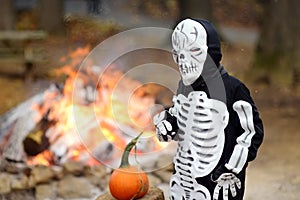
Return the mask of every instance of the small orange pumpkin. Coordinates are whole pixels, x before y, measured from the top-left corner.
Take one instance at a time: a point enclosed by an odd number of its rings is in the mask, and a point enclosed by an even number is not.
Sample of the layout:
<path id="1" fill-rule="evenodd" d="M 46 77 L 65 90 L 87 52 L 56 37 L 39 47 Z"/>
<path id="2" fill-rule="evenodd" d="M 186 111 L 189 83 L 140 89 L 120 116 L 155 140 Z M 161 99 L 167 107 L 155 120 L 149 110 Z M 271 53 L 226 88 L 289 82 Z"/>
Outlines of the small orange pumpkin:
<path id="1" fill-rule="evenodd" d="M 118 169 L 114 170 L 110 178 L 109 185 L 110 192 L 112 196 L 119 200 L 128 200 L 140 198 L 144 196 L 148 192 L 149 188 L 149 183 L 148 178 L 146 173 L 137 167 L 130 165 L 128 160 L 129 154 L 131 150 L 136 144 L 139 137 L 143 134 L 141 133 L 129 143 L 127 145 L 123 153 L 120 166 Z"/>

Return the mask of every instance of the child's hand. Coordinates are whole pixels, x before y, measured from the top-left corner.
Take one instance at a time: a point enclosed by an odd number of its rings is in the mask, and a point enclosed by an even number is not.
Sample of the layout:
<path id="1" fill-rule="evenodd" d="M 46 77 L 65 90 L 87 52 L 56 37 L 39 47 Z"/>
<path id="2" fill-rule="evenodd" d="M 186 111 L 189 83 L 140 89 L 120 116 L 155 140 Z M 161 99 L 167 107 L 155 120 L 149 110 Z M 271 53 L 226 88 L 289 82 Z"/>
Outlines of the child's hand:
<path id="1" fill-rule="evenodd" d="M 214 190 L 213 196 L 213 200 L 218 200 L 219 198 L 219 192 L 222 187 L 223 189 L 223 200 L 228 200 L 228 194 L 230 189 L 233 198 L 234 197 L 237 195 L 236 187 L 239 189 L 241 189 L 241 181 L 232 173 L 224 173 L 214 182 L 217 182 L 217 185 Z"/>
<path id="2" fill-rule="evenodd" d="M 158 114 L 153 117 L 153 121 L 156 128 L 156 134 L 159 140 L 160 141 L 164 141 L 168 142 L 172 140 L 176 136 L 176 132 L 178 128 L 176 120 L 176 118 L 171 115 L 168 111 L 162 111 L 162 112 Z"/>
<path id="3" fill-rule="evenodd" d="M 228 200 L 228 196 L 229 190 L 230 189 L 232 196 L 235 197 L 237 193 L 236 188 L 241 189 L 241 182 L 232 171 L 227 169 L 224 165 L 219 166 L 217 169 L 211 176 L 212 181 L 217 183 L 216 187 L 215 187 L 213 196 L 213 200 L 218 200 L 219 194 L 220 189 L 223 188 L 223 200 Z"/>

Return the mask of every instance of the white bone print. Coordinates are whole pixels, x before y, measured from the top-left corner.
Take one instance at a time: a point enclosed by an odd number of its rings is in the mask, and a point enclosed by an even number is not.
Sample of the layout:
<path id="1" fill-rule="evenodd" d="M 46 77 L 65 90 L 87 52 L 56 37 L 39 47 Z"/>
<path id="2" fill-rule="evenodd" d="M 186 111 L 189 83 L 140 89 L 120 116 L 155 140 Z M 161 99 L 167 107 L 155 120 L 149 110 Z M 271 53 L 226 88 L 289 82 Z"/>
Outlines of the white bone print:
<path id="1" fill-rule="evenodd" d="M 237 139 L 237 145 L 235 145 L 235 147 L 231 157 L 229 161 L 225 166 L 230 170 L 231 170 L 236 173 L 239 173 L 242 169 L 247 161 L 248 153 L 248 149 L 251 144 L 252 137 L 254 136 L 255 132 L 252 111 L 252 106 L 248 102 L 240 100 L 240 101 L 235 102 L 233 105 L 234 110 L 236 111 L 239 117 L 241 125 L 245 132 L 240 136 Z"/>
<path id="2" fill-rule="evenodd" d="M 211 200 L 211 196 L 207 188 L 202 185 L 198 184 L 195 180 L 196 179 L 188 178 L 184 178 L 186 177 L 181 174 L 177 173 L 172 176 L 170 183 L 170 189 L 171 187 L 170 194 L 170 199 L 173 200 L 183 200 L 181 199 L 190 200 Z"/>
<path id="3" fill-rule="evenodd" d="M 194 195 L 199 200 L 199 195 L 204 194 L 202 198 L 203 200 L 210 199 L 207 194 L 208 193 L 206 188 L 195 181 L 196 177 L 202 177 L 208 175 L 216 166 L 222 154 L 225 139 L 224 130 L 228 122 L 228 117 L 229 115 L 225 104 L 220 101 L 212 99 L 208 99 L 206 93 L 201 91 L 194 91 L 188 94 L 188 98 L 180 94 L 176 97 L 173 98 L 174 106 L 172 109 L 172 113 L 176 116 L 180 130 L 178 133 L 179 139 L 177 152 L 174 158 L 175 168 L 176 173 L 173 177 L 171 183 L 171 192 L 173 196 L 185 194 L 184 199 L 193 199 Z M 185 193 L 180 193 L 181 189 Z"/>
<path id="4" fill-rule="evenodd" d="M 236 187 L 239 189 L 241 189 L 241 181 L 232 173 L 224 173 L 216 180 L 217 184 L 214 190 L 213 199 L 214 200 L 218 200 L 219 196 L 219 193 L 222 187 L 223 195 L 223 200 L 228 200 L 229 193 L 229 189 L 230 191 L 232 196 L 235 197 L 237 194 Z"/>
<path id="5" fill-rule="evenodd" d="M 180 130 L 178 134 L 179 138 L 178 147 L 178 151 L 174 158 L 174 162 L 177 163 L 176 170 L 189 171 L 199 177 L 209 174 L 216 166 L 222 154 L 225 139 L 224 130 L 228 121 L 228 114 L 226 106 L 223 102 L 212 99 L 208 99 L 205 92 L 195 91 L 188 94 L 188 98 L 180 94 L 173 100 L 175 100 L 174 104 L 177 111 L 177 119 Z"/>

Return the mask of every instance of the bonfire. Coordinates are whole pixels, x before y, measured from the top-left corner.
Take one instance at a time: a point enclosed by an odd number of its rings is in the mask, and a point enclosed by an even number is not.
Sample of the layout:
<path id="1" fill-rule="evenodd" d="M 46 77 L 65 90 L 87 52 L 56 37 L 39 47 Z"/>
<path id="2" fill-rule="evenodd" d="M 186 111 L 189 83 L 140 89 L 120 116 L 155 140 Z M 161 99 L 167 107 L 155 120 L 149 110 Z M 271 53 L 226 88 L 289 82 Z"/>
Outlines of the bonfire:
<path id="1" fill-rule="evenodd" d="M 24 162 L 30 165 L 53 165 L 72 160 L 83 162 L 90 165 L 105 163 L 113 166 L 117 166 L 126 144 L 141 132 L 145 132 L 138 145 L 138 155 L 146 155 L 150 152 L 154 152 L 151 156 L 165 148 L 167 144 L 159 143 L 156 138 L 152 121 L 151 109 L 155 106 L 156 98 L 150 91 L 159 91 L 155 86 L 143 85 L 139 82 L 124 76 L 123 72 L 112 65 L 105 68 L 95 65 L 91 60 L 85 60 L 85 69 L 80 69 L 80 64 L 90 51 L 90 47 L 85 47 L 76 50 L 60 61 L 67 63 L 63 67 L 55 71 L 59 75 L 67 76 L 63 84 L 53 83 L 44 91 L 32 97 L 7 113 L 0 118 L 0 150 L 3 158 L 18 162 Z"/>

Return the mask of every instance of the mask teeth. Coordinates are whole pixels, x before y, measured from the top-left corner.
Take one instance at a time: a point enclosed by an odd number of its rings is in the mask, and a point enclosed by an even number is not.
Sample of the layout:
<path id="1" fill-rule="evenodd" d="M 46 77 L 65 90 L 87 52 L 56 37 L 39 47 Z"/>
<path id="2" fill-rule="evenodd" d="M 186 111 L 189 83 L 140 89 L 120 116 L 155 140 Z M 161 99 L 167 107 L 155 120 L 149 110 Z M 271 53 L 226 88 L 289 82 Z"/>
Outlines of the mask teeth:
<path id="1" fill-rule="evenodd" d="M 187 73 L 187 69 L 186 65 L 182 65 L 184 64 L 180 65 L 180 69 L 181 73 L 185 75 Z"/>
<path id="2" fill-rule="evenodd" d="M 188 69 L 188 73 L 189 73 L 193 72 L 192 67 L 193 66 L 189 66 Z"/>
<path id="3" fill-rule="evenodd" d="M 192 72 L 196 72 L 197 70 L 197 69 L 195 64 L 191 64 L 191 70 Z"/>
<path id="4" fill-rule="evenodd" d="M 194 72 L 197 72 L 197 69 L 195 64 L 191 64 L 190 66 L 186 65 L 182 65 L 184 64 L 180 65 L 180 72 L 185 75 L 186 74 Z"/>

